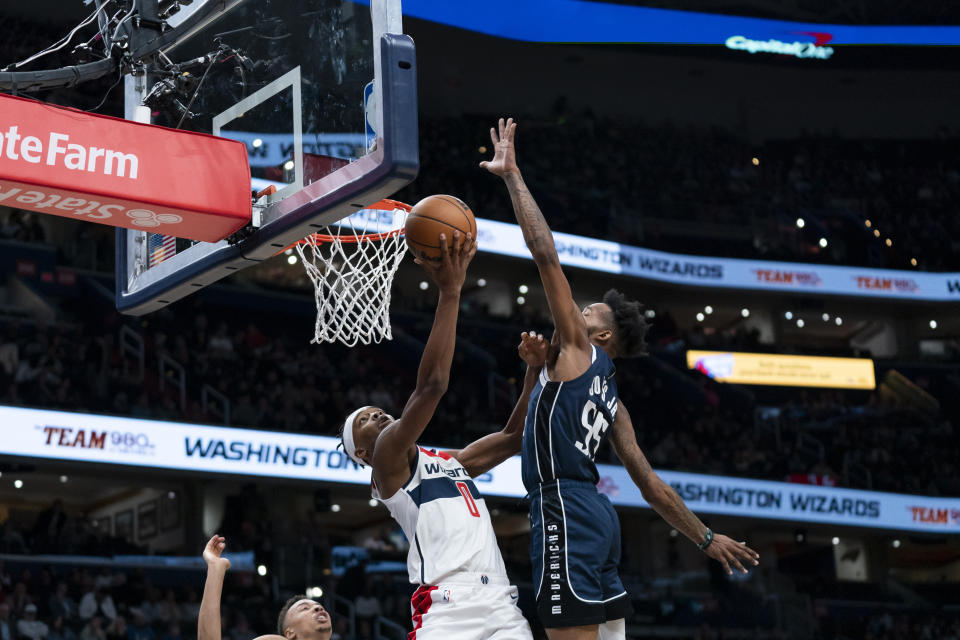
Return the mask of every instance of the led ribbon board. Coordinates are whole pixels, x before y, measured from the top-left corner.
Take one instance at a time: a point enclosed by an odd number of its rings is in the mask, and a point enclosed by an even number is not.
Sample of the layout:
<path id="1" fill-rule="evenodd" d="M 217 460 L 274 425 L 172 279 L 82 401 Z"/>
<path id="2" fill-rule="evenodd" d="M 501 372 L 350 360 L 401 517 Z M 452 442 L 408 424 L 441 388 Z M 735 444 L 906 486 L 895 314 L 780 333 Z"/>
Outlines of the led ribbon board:
<path id="1" fill-rule="evenodd" d="M 689 350 L 687 354 L 687 366 L 700 372 L 720 382 L 757 385 L 860 389 L 873 390 L 876 386 L 872 359 L 727 352 Z"/>
<path id="2" fill-rule="evenodd" d="M 334 437 L 220 427 L 0 406 L 0 424 L 5 425 L 4 438 L 0 439 L 0 456 L 97 465 L 136 467 L 198 473 L 269 477 L 370 486 L 370 469 L 359 467 L 347 458 Z M 939 498 L 666 471 L 658 474 L 673 487 L 695 512 L 781 520 L 940 533 L 960 533 L 960 499 Z M 600 464 L 598 489 L 618 507 L 650 508 L 624 467 Z M 474 481 L 483 494 L 523 499 L 520 457 L 516 455 Z"/>
<path id="3" fill-rule="evenodd" d="M 812 44 L 821 49 L 842 45 L 960 45 L 960 26 L 924 26 L 902 25 L 867 26 L 808 23 L 683 11 L 579 0 L 464 0 L 453 2 L 446 0 L 404 0 L 403 11 L 405 15 L 494 36 L 523 41 L 558 43 L 624 43 L 726 45 L 735 37 L 733 48 L 760 51 L 762 47 L 787 49 L 773 52 L 793 55 L 810 52 L 799 57 L 826 58 L 826 52 L 807 46 Z"/>

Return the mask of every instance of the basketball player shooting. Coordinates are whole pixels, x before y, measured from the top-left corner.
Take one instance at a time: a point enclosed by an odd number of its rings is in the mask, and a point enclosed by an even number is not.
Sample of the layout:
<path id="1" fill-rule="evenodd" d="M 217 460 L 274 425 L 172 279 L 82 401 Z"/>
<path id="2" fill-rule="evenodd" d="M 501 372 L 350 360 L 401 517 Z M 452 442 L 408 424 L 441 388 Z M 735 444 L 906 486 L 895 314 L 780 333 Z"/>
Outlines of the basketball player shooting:
<path id="1" fill-rule="evenodd" d="M 456 341 L 456 327 L 460 296 L 468 264 L 477 250 L 470 233 L 462 244 L 459 232 L 455 232 L 452 254 L 441 234 L 442 259 L 435 261 L 416 259 L 438 286 L 440 291 L 434 322 L 419 365 L 416 386 L 399 418 L 394 418 L 378 407 L 360 407 L 345 419 L 342 434 L 344 450 L 354 462 L 372 467 L 373 496 L 384 504 L 402 528 L 410 544 L 408 570 L 410 582 L 419 586 L 412 597 L 413 629 L 410 638 L 433 640 L 531 640 L 531 630 L 516 605 L 517 589 L 509 584 L 488 511 L 473 479 L 519 452 L 528 398 L 546 354 L 546 344 L 541 335 L 523 334 L 519 352 L 528 363 L 523 392 L 503 430 L 486 436 L 457 451 L 433 452 L 416 445 L 446 390 Z"/>
<path id="2" fill-rule="evenodd" d="M 497 130 L 490 128 L 495 157 L 479 165 L 504 180 L 525 241 L 538 268 L 556 329 L 538 383 L 531 394 L 522 443 L 522 478 L 531 498 L 531 551 L 538 612 L 551 640 L 625 638 L 625 617 L 633 608 L 616 570 L 620 561 L 620 523 L 610 501 L 595 489 L 599 478 L 594 461 L 597 450 L 613 424 L 611 444 L 647 502 L 666 520 L 732 573 L 732 567 L 745 572 L 744 564 L 758 565 L 758 553 L 726 536 L 712 533 L 686 506 L 676 492 L 653 471 L 639 447 L 629 417 L 618 397 L 613 358 L 644 355 L 646 326 L 639 304 L 610 289 L 601 302 L 578 308 L 561 267 L 552 234 L 517 165 L 514 141 L 517 123 L 500 118 Z"/>
<path id="3" fill-rule="evenodd" d="M 278 618 L 277 634 L 267 634 L 259 636 L 253 640 L 330 640 L 332 633 L 331 618 L 323 606 L 305 595 L 298 595 L 289 599 L 281 609 Z M 225 538 L 215 534 L 208 542 L 203 552 L 203 558 L 207 565 L 207 574 L 198 619 L 198 627 L 197 640 L 222 640 L 220 605 L 223 584 L 226 572 L 230 567 L 230 561 L 222 556 L 226 543 Z"/>

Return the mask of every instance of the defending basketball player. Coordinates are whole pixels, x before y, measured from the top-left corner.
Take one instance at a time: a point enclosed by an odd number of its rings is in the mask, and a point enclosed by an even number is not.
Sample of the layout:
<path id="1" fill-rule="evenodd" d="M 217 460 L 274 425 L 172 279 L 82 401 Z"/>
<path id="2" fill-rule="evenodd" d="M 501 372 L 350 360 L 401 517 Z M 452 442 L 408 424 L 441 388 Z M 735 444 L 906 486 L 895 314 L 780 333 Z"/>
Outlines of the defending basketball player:
<path id="1" fill-rule="evenodd" d="M 463 244 L 457 231 L 451 254 L 441 235 L 442 261 L 418 261 L 441 290 L 434 322 L 419 365 L 416 386 L 398 419 L 377 407 L 361 407 L 346 417 L 342 433 L 344 450 L 355 462 L 372 467 L 373 496 L 382 502 L 402 528 L 410 544 L 408 570 L 410 582 L 419 586 L 412 598 L 413 638 L 432 640 L 528 640 L 532 637 L 528 624 L 517 607 L 517 588 L 510 586 L 488 512 L 473 480 L 519 451 L 528 399 L 546 354 L 546 344 L 541 335 L 523 334 L 519 352 L 528 365 L 523 392 L 504 429 L 475 441 L 459 451 L 432 452 L 416 445 L 447 387 L 455 344 L 460 293 L 467 267 L 477 248 L 469 233 Z"/>
<path id="2" fill-rule="evenodd" d="M 304 595 L 298 595 L 289 599 L 281 609 L 278 618 L 277 634 L 267 634 L 259 636 L 254 640 L 330 640 L 332 633 L 332 626 L 330 616 L 322 605 Z M 220 604 L 225 574 L 230 567 L 230 561 L 221 556 L 226 544 L 225 538 L 215 535 L 208 541 L 203 553 L 203 558 L 207 565 L 207 574 L 198 619 L 198 627 L 197 640 L 222 640 Z"/>
<path id="3" fill-rule="evenodd" d="M 652 471 L 637 443 L 631 422 L 618 396 L 613 358 L 643 355 L 646 326 L 639 304 L 611 289 L 600 302 L 579 309 L 561 267 L 551 232 L 517 167 L 514 140 L 517 123 L 499 119 L 499 132 L 491 128 L 494 158 L 480 165 L 504 180 L 526 243 L 537 265 L 556 329 L 538 384 L 531 395 L 523 438 L 522 457 L 523 481 L 531 496 L 531 550 L 539 615 L 551 640 L 625 638 L 625 618 L 632 606 L 616 570 L 620 560 L 620 523 L 610 501 L 595 489 L 599 478 L 594 461 L 595 454 L 613 424 L 612 446 L 649 504 L 667 521 L 730 571 L 758 563 L 758 555 L 744 544 L 709 530 L 685 505 L 676 492 Z"/>

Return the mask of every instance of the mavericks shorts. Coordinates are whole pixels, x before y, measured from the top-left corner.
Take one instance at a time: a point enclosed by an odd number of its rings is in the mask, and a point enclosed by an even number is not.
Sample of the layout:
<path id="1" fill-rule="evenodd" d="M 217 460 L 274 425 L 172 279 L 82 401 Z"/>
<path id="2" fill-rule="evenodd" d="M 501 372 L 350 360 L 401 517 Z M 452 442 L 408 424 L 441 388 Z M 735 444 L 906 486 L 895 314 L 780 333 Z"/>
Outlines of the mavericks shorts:
<path id="1" fill-rule="evenodd" d="M 598 624 L 623 618 L 632 612 L 632 605 L 617 572 L 621 554 L 621 541 L 619 520 L 608 498 L 598 492 L 595 486 L 588 482 L 560 479 L 542 485 L 531 493 L 531 556 L 538 614 L 545 628 L 554 628 Z"/>
<path id="2" fill-rule="evenodd" d="M 408 640 L 532 640 L 531 628 L 517 606 L 518 591 L 516 587 L 510 585 L 507 577 L 482 574 L 462 573 L 439 585 L 425 585 L 418 588 L 411 599 L 413 630 L 408 636 Z"/>

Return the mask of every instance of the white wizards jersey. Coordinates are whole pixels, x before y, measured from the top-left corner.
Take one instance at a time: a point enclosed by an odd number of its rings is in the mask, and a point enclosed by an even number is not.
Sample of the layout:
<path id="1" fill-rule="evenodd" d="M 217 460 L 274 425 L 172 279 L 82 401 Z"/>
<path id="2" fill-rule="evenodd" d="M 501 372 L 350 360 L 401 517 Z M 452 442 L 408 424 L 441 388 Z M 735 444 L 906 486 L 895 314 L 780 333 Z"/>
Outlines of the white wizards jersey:
<path id="1" fill-rule="evenodd" d="M 472 573 L 494 576 L 506 576 L 505 569 L 487 508 L 473 481 L 459 462 L 447 453 L 434 453 L 418 446 L 414 469 L 408 482 L 388 499 L 381 499 L 375 486 L 372 495 L 383 502 L 403 530 L 409 542 L 408 571 L 411 584 L 436 585 L 459 574 Z"/>

